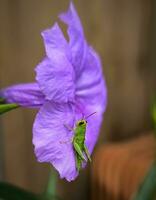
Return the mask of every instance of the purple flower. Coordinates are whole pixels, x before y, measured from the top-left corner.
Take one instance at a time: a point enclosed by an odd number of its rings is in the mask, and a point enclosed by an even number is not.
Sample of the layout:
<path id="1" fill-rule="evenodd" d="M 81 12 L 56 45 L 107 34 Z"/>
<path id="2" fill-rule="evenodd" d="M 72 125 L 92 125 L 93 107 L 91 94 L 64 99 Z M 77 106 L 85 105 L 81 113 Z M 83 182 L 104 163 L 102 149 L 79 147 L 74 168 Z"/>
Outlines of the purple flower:
<path id="1" fill-rule="evenodd" d="M 2 90 L 0 90 L 0 97 L 4 97 L 5 98 L 7 103 L 15 103 L 19 105 L 24 107 L 35 108 L 40 108 L 43 104 L 45 101 L 45 96 L 41 91 L 38 85 L 38 83 L 30 83 L 26 84 L 20 84 L 11 86 Z"/>
<path id="2" fill-rule="evenodd" d="M 75 157 L 72 143 L 70 141 L 74 133 L 66 128 L 64 124 L 74 128 L 77 121 L 86 116 L 96 111 L 96 114 L 91 116 L 88 120 L 85 143 L 90 153 L 91 154 L 97 140 L 102 119 L 102 115 L 106 107 L 106 88 L 102 73 L 102 70 L 100 60 L 98 56 L 91 46 L 88 45 L 84 35 L 82 26 L 80 20 L 72 3 L 71 3 L 68 11 L 60 15 L 59 17 L 68 27 L 68 32 L 69 42 L 64 36 L 58 24 L 56 22 L 53 27 L 42 32 L 46 52 L 46 56 L 36 68 L 36 83 L 30 84 L 25 84 L 13 86 L 5 89 L 0 92 L 0 96 L 5 97 L 8 102 L 13 102 L 26 107 L 40 107 L 33 126 L 33 143 L 35 147 L 35 151 L 38 161 L 51 163 L 58 171 L 61 178 L 65 178 L 69 181 L 73 180 L 77 177 L 78 173 L 76 169 Z"/>

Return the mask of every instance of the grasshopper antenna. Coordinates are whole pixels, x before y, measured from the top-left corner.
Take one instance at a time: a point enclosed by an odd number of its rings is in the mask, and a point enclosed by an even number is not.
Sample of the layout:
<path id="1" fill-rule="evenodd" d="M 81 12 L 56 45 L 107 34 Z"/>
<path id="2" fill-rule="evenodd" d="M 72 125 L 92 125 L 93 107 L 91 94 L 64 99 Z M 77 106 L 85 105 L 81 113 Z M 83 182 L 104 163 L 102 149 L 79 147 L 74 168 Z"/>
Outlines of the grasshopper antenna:
<path id="1" fill-rule="evenodd" d="M 93 115 L 97 113 L 98 112 L 94 112 L 92 113 L 86 117 L 84 118 L 86 119 Z"/>

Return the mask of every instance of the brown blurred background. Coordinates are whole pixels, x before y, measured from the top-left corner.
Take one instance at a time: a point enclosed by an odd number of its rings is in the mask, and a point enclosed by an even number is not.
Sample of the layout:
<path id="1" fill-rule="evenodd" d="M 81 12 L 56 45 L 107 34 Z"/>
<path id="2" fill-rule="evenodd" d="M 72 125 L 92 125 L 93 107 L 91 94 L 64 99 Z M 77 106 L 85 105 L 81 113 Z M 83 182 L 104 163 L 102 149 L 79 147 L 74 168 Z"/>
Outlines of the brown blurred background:
<path id="1" fill-rule="evenodd" d="M 88 42 L 98 51 L 101 57 L 103 65 L 103 69 L 108 89 L 108 106 L 105 115 L 98 145 L 97 146 L 108 141 L 119 141 L 136 136 L 151 129 L 150 108 L 150 103 L 156 87 L 156 81 L 155 77 L 156 71 L 156 61 L 155 57 L 156 45 L 156 1 L 150 0 L 74 0 L 75 5 L 82 21 Z M 44 48 L 40 32 L 46 28 L 52 26 L 59 13 L 67 9 L 69 1 L 65 0 L 0 0 L 0 86 L 3 87 L 13 84 L 23 82 L 30 82 L 34 81 L 34 67 L 42 60 L 44 53 Z M 32 140 L 32 126 L 36 111 L 24 109 L 19 109 L 2 116 L 0 120 L 0 179 L 4 180 L 38 193 L 44 190 L 46 184 L 49 167 L 49 165 L 37 163 L 33 151 Z M 58 192 L 66 200 L 89 199 L 90 178 L 89 167 L 82 172 L 77 180 L 72 183 L 68 183 L 63 180 L 58 180 Z"/>

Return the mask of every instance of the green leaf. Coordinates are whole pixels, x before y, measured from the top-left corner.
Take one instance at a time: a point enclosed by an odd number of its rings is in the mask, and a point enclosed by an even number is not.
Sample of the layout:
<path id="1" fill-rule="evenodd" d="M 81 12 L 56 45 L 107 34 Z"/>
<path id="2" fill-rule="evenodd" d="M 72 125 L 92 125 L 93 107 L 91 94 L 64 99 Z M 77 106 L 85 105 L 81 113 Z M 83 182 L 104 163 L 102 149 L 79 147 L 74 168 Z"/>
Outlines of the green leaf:
<path id="1" fill-rule="evenodd" d="M 0 115 L 6 112 L 10 111 L 19 107 L 19 105 L 15 104 L 0 104 Z"/>
<path id="2" fill-rule="evenodd" d="M 154 200 L 156 196 L 156 162 L 154 162 L 153 165 L 152 165 L 144 179 L 144 180 L 140 186 L 133 199 L 134 200 Z"/>
<path id="3" fill-rule="evenodd" d="M 2 182 L 0 182 L 0 200 L 60 200 L 60 198 L 56 196 L 50 195 L 51 196 L 47 196 L 44 194 L 35 194 L 19 187 L 13 185 L 8 183 Z"/>
<path id="4" fill-rule="evenodd" d="M 32 193 L 20 188 L 7 183 L 1 182 L 0 183 L 0 199 L 3 200 L 41 200 L 42 198 L 40 196 L 33 193 Z"/>

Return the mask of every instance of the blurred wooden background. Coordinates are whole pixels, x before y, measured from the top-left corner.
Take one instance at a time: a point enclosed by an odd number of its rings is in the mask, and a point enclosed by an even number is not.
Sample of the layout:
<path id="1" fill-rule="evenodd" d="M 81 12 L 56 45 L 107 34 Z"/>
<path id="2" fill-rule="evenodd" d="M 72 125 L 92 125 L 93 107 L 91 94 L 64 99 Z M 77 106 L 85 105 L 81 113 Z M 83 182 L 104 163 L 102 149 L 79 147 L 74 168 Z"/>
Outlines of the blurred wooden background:
<path id="1" fill-rule="evenodd" d="M 149 109 L 150 101 L 156 87 L 155 73 L 156 73 L 155 62 L 155 49 L 156 43 L 154 33 L 156 33 L 154 26 L 155 11 L 154 10 L 154 0 L 79 0 L 75 0 L 74 2 L 82 21 L 88 42 L 98 51 L 101 57 L 105 76 L 108 88 L 108 106 L 105 115 L 100 137 L 99 144 L 110 140 L 120 140 L 134 136 L 144 130 L 149 130 L 151 126 Z M 67 9 L 69 1 L 65 0 L 0 0 L 0 86 L 3 87 L 13 84 L 23 82 L 32 82 L 34 79 L 34 68 L 43 57 L 44 53 L 44 48 L 40 33 L 44 29 L 51 26 L 57 18 L 58 13 Z M 4 115 L 0 119 L 0 169 L 0 178 L 35 192 L 40 192 L 44 189 L 47 178 L 49 165 L 37 163 L 33 152 L 33 148 L 31 140 L 32 136 L 32 126 L 36 111 L 24 109 L 20 109 Z M 67 183 L 63 180 L 59 180 L 58 185 L 58 191 L 60 195 L 69 200 L 88 199 L 89 189 L 89 168 L 83 171 L 75 182 L 71 183 Z"/>

